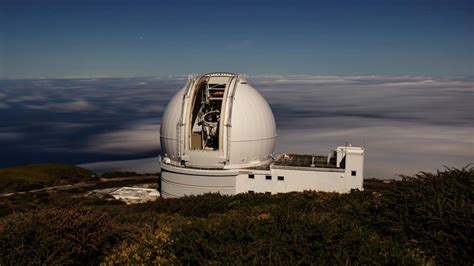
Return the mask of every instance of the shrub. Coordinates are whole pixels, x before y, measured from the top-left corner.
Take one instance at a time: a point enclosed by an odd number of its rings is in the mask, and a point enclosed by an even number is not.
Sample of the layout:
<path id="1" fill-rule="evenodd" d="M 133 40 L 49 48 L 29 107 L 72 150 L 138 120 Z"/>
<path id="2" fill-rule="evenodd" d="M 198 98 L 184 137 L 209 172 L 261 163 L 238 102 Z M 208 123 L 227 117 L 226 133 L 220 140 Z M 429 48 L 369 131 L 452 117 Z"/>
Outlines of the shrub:
<path id="1" fill-rule="evenodd" d="M 280 194 L 271 196 L 260 194 L 244 194 L 231 197 L 214 194 L 161 201 L 132 207 L 134 211 L 151 211 L 159 213 L 175 213 L 186 216 L 188 221 L 179 225 L 165 227 L 139 241 L 123 244 L 120 250 L 126 257 L 114 256 L 116 262 L 129 263 L 151 263 L 159 261 L 180 264 L 291 264 L 295 263 L 340 264 L 470 264 L 474 259 L 472 230 L 473 224 L 473 168 L 451 169 L 434 174 L 422 173 L 394 183 L 390 190 L 386 185 L 380 193 L 372 191 L 355 191 L 349 194 L 319 193 L 311 192 Z M 135 259 L 129 260 L 132 254 Z"/>
<path id="2" fill-rule="evenodd" d="M 422 172 L 414 176 L 403 176 L 404 180 L 393 189 L 384 194 L 381 198 L 380 206 L 375 214 L 376 222 L 372 226 L 381 235 L 395 237 L 401 241 L 409 243 L 413 248 L 422 250 L 437 261 L 450 264 L 461 262 L 471 264 L 474 260 L 474 168 L 470 167 L 460 169 L 448 168 L 444 171 L 439 171 L 435 174 Z"/>
<path id="3" fill-rule="evenodd" d="M 377 185 L 366 191 L 354 191 L 348 194 L 307 192 L 271 195 L 257 194 L 242 194 L 234 196 L 211 194 L 173 199 L 163 199 L 145 204 L 131 205 L 119 205 L 116 201 L 90 200 L 76 197 L 66 200 L 54 197 L 60 193 L 45 193 L 18 195 L 0 201 L 0 211 L 9 216 L 0 219 L 0 264 L 79 264 L 95 264 L 102 260 L 106 264 L 288 264 L 460 264 L 471 265 L 474 260 L 473 240 L 474 216 L 474 170 L 468 167 L 461 169 L 448 169 L 433 174 L 421 173 L 383 187 L 379 190 Z M 59 207 L 34 210 L 38 205 Z"/>
<path id="4" fill-rule="evenodd" d="M 179 215 L 161 215 L 159 216 L 149 217 L 148 223 L 140 225 L 140 231 L 135 233 L 135 237 L 133 237 L 134 233 L 131 232 L 129 239 L 125 240 L 114 248 L 112 254 L 104 259 L 103 264 L 107 265 L 116 264 L 124 265 L 137 264 L 171 264 L 176 258 L 173 253 L 173 251 L 167 250 L 166 247 L 172 243 L 171 234 L 172 230 L 190 221 Z M 137 229 L 137 226 L 132 226 L 132 229 Z"/>
<path id="5" fill-rule="evenodd" d="M 19 265 L 30 264 L 97 264 L 103 257 L 121 238 L 121 231 L 108 214 L 86 208 L 63 208 L 61 209 L 42 209 L 37 211 L 11 215 L 0 221 L 0 264 L 15 264 Z"/>

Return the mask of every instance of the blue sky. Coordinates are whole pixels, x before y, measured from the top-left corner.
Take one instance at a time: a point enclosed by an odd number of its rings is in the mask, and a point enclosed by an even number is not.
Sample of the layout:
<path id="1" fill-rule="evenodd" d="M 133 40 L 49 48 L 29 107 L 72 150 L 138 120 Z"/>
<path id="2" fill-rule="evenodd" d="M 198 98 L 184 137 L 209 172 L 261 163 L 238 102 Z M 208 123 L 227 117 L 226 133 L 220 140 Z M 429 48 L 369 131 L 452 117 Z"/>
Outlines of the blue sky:
<path id="1" fill-rule="evenodd" d="M 0 5 L 0 78 L 116 77 L 174 75 L 222 70 L 256 75 L 265 74 L 371 75 L 473 75 L 474 16 L 473 12 L 474 2 L 457 0 L 443 1 L 430 0 L 390 1 L 236 1 L 42 1 L 1 0 Z"/>

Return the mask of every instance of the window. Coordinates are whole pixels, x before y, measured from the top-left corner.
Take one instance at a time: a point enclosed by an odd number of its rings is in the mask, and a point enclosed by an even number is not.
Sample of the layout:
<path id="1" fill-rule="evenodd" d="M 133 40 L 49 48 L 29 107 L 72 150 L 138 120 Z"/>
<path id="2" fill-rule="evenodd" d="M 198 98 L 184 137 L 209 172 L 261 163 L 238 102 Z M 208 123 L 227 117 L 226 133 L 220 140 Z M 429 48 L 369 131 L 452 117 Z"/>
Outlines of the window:
<path id="1" fill-rule="evenodd" d="M 266 175 L 265 178 L 267 180 L 271 180 L 272 178 L 272 176 L 270 175 Z"/>
<path id="2" fill-rule="evenodd" d="M 248 192 L 249 194 L 253 194 L 255 192 L 253 190 L 249 190 Z"/>
<path id="3" fill-rule="evenodd" d="M 284 179 L 284 176 L 278 176 L 278 180 L 281 181 L 285 180 Z"/>
<path id="4" fill-rule="evenodd" d="M 351 171 L 351 176 L 356 176 L 356 171 Z"/>
<path id="5" fill-rule="evenodd" d="M 248 177 L 250 179 L 254 179 L 254 175 L 253 174 L 249 174 Z"/>

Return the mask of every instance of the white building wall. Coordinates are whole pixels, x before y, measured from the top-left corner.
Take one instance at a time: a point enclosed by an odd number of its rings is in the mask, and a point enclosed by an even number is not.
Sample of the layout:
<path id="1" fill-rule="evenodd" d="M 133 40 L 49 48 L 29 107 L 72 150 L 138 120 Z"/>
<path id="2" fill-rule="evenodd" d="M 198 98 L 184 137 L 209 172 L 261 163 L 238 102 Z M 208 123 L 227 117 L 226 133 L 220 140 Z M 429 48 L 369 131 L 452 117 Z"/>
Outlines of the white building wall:
<path id="1" fill-rule="evenodd" d="M 292 169 L 276 169 L 274 168 L 269 171 L 247 172 L 242 172 L 237 176 L 236 183 L 236 193 L 248 193 L 246 192 L 264 193 L 269 192 L 273 194 L 277 193 L 281 193 L 310 190 L 330 192 L 337 192 L 341 193 L 348 192 L 352 189 L 357 189 L 359 184 L 355 182 L 355 178 L 347 175 L 345 169 L 329 169 L 317 168 L 304 170 Z M 279 180 L 279 176 L 283 176 L 283 180 Z M 266 176 L 271 176 L 271 179 L 267 179 Z M 253 174 L 253 178 L 248 177 Z"/>
<path id="2" fill-rule="evenodd" d="M 341 154 L 345 154 L 346 157 L 345 162 L 345 179 L 347 187 L 352 189 L 356 189 L 363 190 L 364 163 L 364 149 L 360 147 L 338 147 L 337 149 L 338 157 L 340 153 Z"/>
<path id="3" fill-rule="evenodd" d="M 284 183 L 284 185 L 286 192 L 312 190 L 330 192 L 347 192 L 346 182 L 345 181 L 344 172 L 334 172 L 311 170 L 301 170 L 279 169 L 272 169 L 272 174 L 277 179 L 278 176 L 283 176 L 285 181 L 279 181 Z"/>
<path id="4" fill-rule="evenodd" d="M 209 193 L 219 193 L 225 195 L 232 195 L 236 194 L 236 176 L 238 175 L 238 171 L 224 170 L 202 170 L 185 168 L 164 164 L 162 162 L 161 166 L 162 170 L 161 177 L 160 191 L 163 198 L 182 197 L 188 195 L 195 195 Z"/>
<path id="5" fill-rule="evenodd" d="M 257 193 L 261 193 L 270 192 L 274 193 L 276 183 L 274 179 L 270 180 L 266 180 L 265 176 L 270 175 L 270 171 L 265 171 L 259 170 L 261 171 L 256 171 L 242 172 L 237 176 L 236 185 L 236 193 L 246 193 L 250 191 Z M 249 178 L 249 175 L 253 175 L 253 178 Z"/>
<path id="6" fill-rule="evenodd" d="M 337 152 L 346 157 L 345 162 L 345 169 L 339 168 L 318 168 L 306 167 L 272 166 L 270 170 L 253 170 L 249 169 L 221 170 L 203 170 L 174 166 L 162 163 L 161 191 L 164 198 L 175 197 L 208 193 L 220 193 L 226 195 L 232 195 L 240 193 L 247 193 L 251 191 L 255 193 L 281 193 L 310 190 L 341 193 L 350 192 L 351 189 L 363 190 L 363 177 L 364 151 L 362 148 L 350 147 L 339 147 Z M 283 181 L 277 178 L 282 175 Z M 267 179 L 266 176 L 271 176 L 271 179 Z M 253 174 L 253 178 L 248 177 Z"/>

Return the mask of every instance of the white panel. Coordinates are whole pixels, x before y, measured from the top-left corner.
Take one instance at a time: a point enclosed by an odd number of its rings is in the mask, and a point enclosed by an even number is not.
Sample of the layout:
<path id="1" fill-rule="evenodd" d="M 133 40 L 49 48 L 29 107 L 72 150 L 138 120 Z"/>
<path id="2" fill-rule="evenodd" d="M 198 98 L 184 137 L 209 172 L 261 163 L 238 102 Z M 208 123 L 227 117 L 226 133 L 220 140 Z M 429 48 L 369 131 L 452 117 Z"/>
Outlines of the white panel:
<path id="1" fill-rule="evenodd" d="M 161 149 L 163 154 L 167 154 L 171 159 L 176 160 L 178 155 L 177 152 L 177 125 L 180 117 L 181 108 L 183 99 L 184 87 L 174 96 L 167 106 L 163 113 L 163 115 L 160 130 L 160 137 Z"/>
<path id="2" fill-rule="evenodd" d="M 252 87 L 246 84 L 238 84 L 236 90 L 232 113 L 231 144 L 230 148 L 231 152 L 230 165 L 237 167 L 245 167 L 252 161 L 255 163 L 267 161 L 274 150 L 276 138 L 276 126 L 272 111 L 264 98 Z"/>
<path id="3" fill-rule="evenodd" d="M 180 173 L 175 173 L 166 171 L 162 171 L 161 182 L 161 190 L 163 198 L 174 197 L 179 197 L 187 195 L 197 195 L 207 193 L 219 193 L 225 195 L 235 195 L 235 185 L 236 175 L 231 176 L 227 175 L 220 176 L 216 175 L 209 176 L 199 175 L 191 175 Z"/>
<path id="4" fill-rule="evenodd" d="M 188 186 L 207 187 L 220 188 L 218 187 L 227 188 L 235 188 L 235 176 L 213 176 L 191 175 L 187 175 L 179 173 L 164 172 L 166 177 L 163 178 L 171 182 L 180 184 Z"/>
<path id="5" fill-rule="evenodd" d="M 275 188 L 276 192 L 284 192 L 299 191 L 310 190 L 330 192 L 348 192 L 345 181 L 344 172 L 336 172 L 314 171 L 288 170 L 284 169 L 272 169 L 271 171 L 276 180 L 278 176 L 284 176 L 284 181 L 277 181 L 280 182 L 284 182 L 286 185 Z"/>

